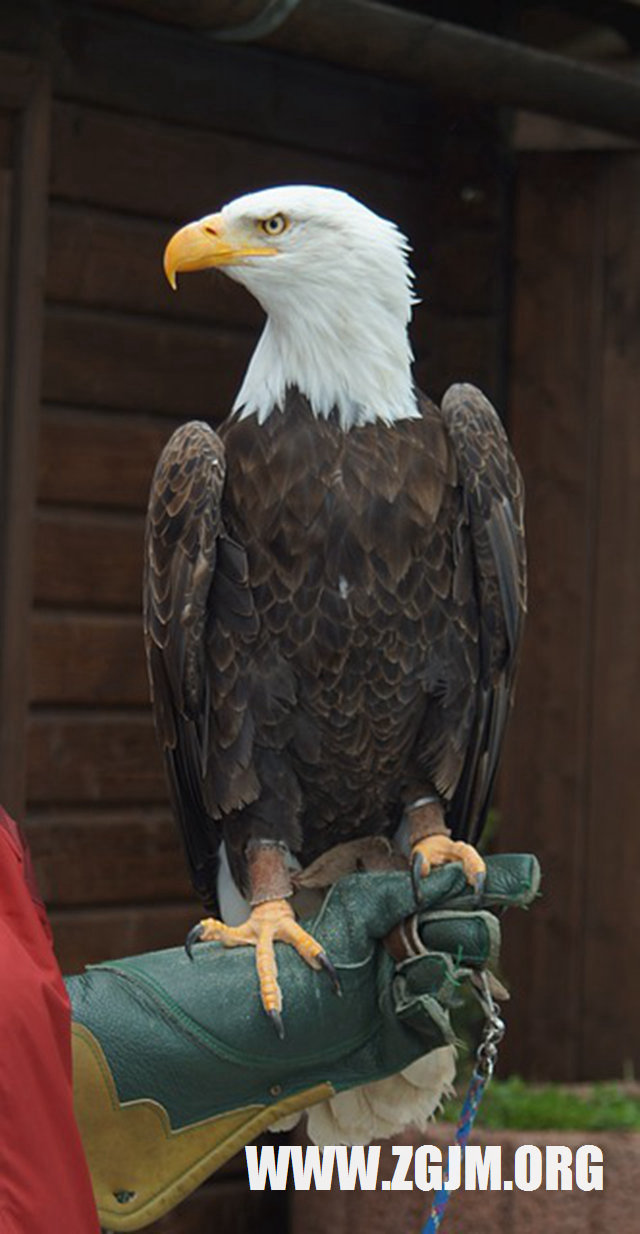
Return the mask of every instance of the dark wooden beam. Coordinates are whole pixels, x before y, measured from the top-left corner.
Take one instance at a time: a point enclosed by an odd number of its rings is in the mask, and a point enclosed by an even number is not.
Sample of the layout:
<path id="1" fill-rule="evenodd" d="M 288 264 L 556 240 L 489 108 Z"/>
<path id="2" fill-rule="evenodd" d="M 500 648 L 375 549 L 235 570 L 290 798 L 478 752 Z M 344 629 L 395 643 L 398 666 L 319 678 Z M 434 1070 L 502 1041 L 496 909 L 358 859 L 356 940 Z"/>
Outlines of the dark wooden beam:
<path id="1" fill-rule="evenodd" d="M 28 633 L 25 618 L 31 599 L 31 551 L 35 491 L 46 232 L 47 182 L 49 144 L 49 87 L 47 73 L 39 63 L 4 54 L 0 54 L 0 107 L 5 108 L 12 127 L 12 155 L 2 174 L 2 198 L 0 206 L 0 275 L 3 285 L 0 295 L 0 328 L 3 334 L 3 376 L 0 391 L 0 540 L 1 575 L 0 594 L 0 779 L 5 806 L 21 818 L 24 805 L 25 766 L 24 731 L 27 703 L 27 663 Z"/>
<path id="2" fill-rule="evenodd" d="M 591 65 L 411 12 L 364 0 L 302 0 L 281 26 L 259 44 L 291 54 L 421 85 L 439 100 L 466 99 L 482 105 L 520 107 L 635 137 L 640 136 L 640 82 Z M 124 7 L 155 19 L 205 27 L 212 36 L 244 24 L 263 9 L 263 0 L 244 0 L 231 6 L 227 0 L 193 0 L 185 5 L 182 0 L 111 0 L 112 7 Z"/>
<path id="3" fill-rule="evenodd" d="M 530 112 L 519 111 L 514 114 L 511 128 L 510 143 L 512 149 L 520 152 L 636 150 L 640 141 L 623 135 L 605 131 L 599 128 L 586 127 L 567 121 L 553 118 Z"/>
<path id="4" fill-rule="evenodd" d="M 231 135 L 261 137 L 265 143 L 276 143 L 367 165 L 423 172 L 429 161 L 429 135 L 436 123 L 423 90 L 400 82 L 382 81 L 368 75 L 253 47 L 219 43 L 197 31 L 140 19 L 135 12 L 107 12 L 71 0 L 45 8 L 37 20 L 25 13 L 24 0 L 3 0 L 0 30 L 3 44 L 49 63 L 55 97 L 115 109 L 125 114 L 137 115 Z"/>

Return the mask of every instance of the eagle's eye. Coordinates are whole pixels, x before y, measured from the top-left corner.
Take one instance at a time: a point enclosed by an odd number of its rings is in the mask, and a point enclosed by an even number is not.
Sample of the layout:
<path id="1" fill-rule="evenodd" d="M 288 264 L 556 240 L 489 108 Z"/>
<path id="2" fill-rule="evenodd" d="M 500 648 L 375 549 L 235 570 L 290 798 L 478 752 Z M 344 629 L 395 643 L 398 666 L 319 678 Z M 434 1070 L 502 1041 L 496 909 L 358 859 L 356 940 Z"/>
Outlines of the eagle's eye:
<path id="1" fill-rule="evenodd" d="M 288 221 L 283 214 L 278 213 L 266 219 L 261 221 L 260 225 L 263 231 L 270 236 L 276 236 L 282 234 L 288 225 Z"/>

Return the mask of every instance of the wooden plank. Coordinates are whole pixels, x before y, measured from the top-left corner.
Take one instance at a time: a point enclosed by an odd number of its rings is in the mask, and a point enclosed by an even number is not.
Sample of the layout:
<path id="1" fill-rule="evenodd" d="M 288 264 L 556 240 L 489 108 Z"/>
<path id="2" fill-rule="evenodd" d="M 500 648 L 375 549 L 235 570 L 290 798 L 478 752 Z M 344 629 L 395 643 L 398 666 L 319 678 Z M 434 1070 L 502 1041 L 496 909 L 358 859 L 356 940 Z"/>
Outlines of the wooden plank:
<path id="1" fill-rule="evenodd" d="M 49 161 L 49 81 L 40 64 L 1 53 L 0 58 L 0 105 L 16 107 L 14 180 L 11 186 L 11 259 L 3 253 L 0 278 L 9 280 L 6 311 L 10 324 L 0 322 L 10 341 L 5 356 L 0 425 L 0 555 L 2 559 L 2 586 L 0 590 L 0 776 L 4 805 L 20 818 L 23 812 L 25 767 L 23 733 L 27 695 L 27 614 L 30 601 L 30 570 L 33 508 L 35 493 L 35 466 L 40 388 L 42 294 L 45 259 L 47 176 Z"/>
<path id="2" fill-rule="evenodd" d="M 254 339 L 243 335 L 145 319 L 61 308 L 48 308 L 45 320 L 43 367 L 43 396 L 48 401 L 75 405 L 162 413 L 177 417 L 219 418 L 230 410 L 254 344 Z"/>
<path id="3" fill-rule="evenodd" d="M 49 907 L 66 907 L 93 904 L 107 905 L 186 900 L 192 895 L 177 825 L 167 808 L 107 809 L 96 806 L 90 812 L 87 808 L 72 810 L 60 808 L 44 813 L 31 810 L 25 826 L 25 832 L 32 855 L 42 896 Z"/>
<path id="4" fill-rule="evenodd" d="M 496 228 L 477 228 L 473 230 L 445 231 L 434 248 L 429 265 L 431 276 L 425 292 L 425 301 L 439 314 L 464 316 L 497 314 L 501 308 L 502 286 L 503 277 L 499 247 L 500 239 Z"/>
<path id="5" fill-rule="evenodd" d="M 25 108 L 30 106 L 40 93 L 43 82 L 43 65 L 40 56 L 31 57 L 3 50 L 0 53 L 0 106 L 16 113 L 21 113 Z"/>
<path id="6" fill-rule="evenodd" d="M 492 399 L 497 399 L 499 349 L 498 344 L 499 323 L 496 318 L 475 317 L 466 319 L 462 317 L 445 317 L 432 313 L 427 315 L 431 322 L 428 330 L 430 342 L 426 354 L 416 365 L 416 377 L 419 387 L 439 401 L 448 387 L 452 382 L 468 381 L 479 386 Z"/>
<path id="7" fill-rule="evenodd" d="M 0 107 L 0 168 L 7 170 L 11 170 L 14 160 L 15 118 L 10 111 Z"/>
<path id="8" fill-rule="evenodd" d="M 38 604 L 72 606 L 93 609 L 117 609 L 136 613 L 140 611 L 143 555 L 143 520 L 141 516 L 74 514 L 70 512 L 40 511 L 36 523 L 34 553 L 34 600 Z"/>
<path id="9" fill-rule="evenodd" d="M 171 433 L 179 424 L 168 417 L 155 418 L 111 412 L 107 415 L 83 410 L 69 410 L 45 406 L 41 418 L 38 455 L 38 497 L 41 502 L 63 505 L 82 505 L 96 507 L 121 508 L 143 512 L 146 508 L 151 480 L 157 460 Z"/>
<path id="10" fill-rule="evenodd" d="M 8 322 L 12 306 L 11 265 L 11 255 L 13 216 L 15 205 L 15 172 L 10 166 L 1 166 L 0 171 L 0 324 L 0 392 L 2 396 L 0 407 L 0 475 L 4 476 L 6 470 L 10 469 L 10 426 L 8 422 L 8 409 L 5 404 L 7 380 L 11 359 L 10 341 L 11 337 Z M 2 523 L 2 504 L 0 499 L 0 534 L 4 534 Z M 10 135 L 15 138 L 15 127 L 11 125 Z"/>
<path id="11" fill-rule="evenodd" d="M 513 916 L 505 933 L 504 972 L 514 988 L 504 1052 L 504 1065 L 523 1075 L 569 1080 L 578 1078 L 579 1045 L 582 1031 L 585 847 L 585 789 L 589 763 L 591 608 L 595 471 L 598 430 L 598 318 L 602 256 L 600 164 L 596 158 L 524 158 L 520 165 L 516 210 L 514 310 L 510 420 L 512 440 L 525 478 L 531 599 L 515 709 L 507 737 L 500 796 L 500 844 L 504 849 L 537 853 L 543 869 L 543 898 L 525 918 Z"/>
<path id="12" fill-rule="evenodd" d="M 640 155 L 618 157 L 608 163 L 602 387 L 602 430 L 598 445 L 599 485 L 594 528 L 596 558 L 592 678 L 592 722 L 587 788 L 588 825 L 585 837 L 587 867 L 584 893 L 584 995 L 582 1011 L 581 1075 L 606 1078 L 637 1072 L 640 1067 L 640 986 L 629 976 L 640 971 L 640 831 L 637 818 L 637 777 L 640 764 L 640 660 L 638 654 L 638 615 L 640 607 L 640 427 L 636 406 L 640 384 L 640 352 L 638 346 L 638 286 L 640 282 L 640 220 L 636 206 L 640 189 Z"/>
<path id="13" fill-rule="evenodd" d="M 129 906 L 109 908 L 54 910 L 50 915 L 56 953 L 62 970 L 65 974 L 80 973 L 85 966 L 119 957 L 172 947 L 180 948 L 188 931 L 202 911 L 196 898 L 187 903 L 174 905 Z"/>
<path id="14" fill-rule="evenodd" d="M 49 300 L 67 304 L 165 316 L 170 318 L 260 329 L 265 316 L 247 291 L 219 272 L 180 280 L 179 295 L 171 291 L 162 269 L 162 255 L 173 228 L 169 224 L 60 203 L 51 207 L 46 293 Z"/>
<path id="15" fill-rule="evenodd" d="M 112 109 L 259 138 L 264 141 L 297 145 L 316 152 L 327 150 L 352 160 L 424 171 L 436 121 L 426 92 L 385 80 L 249 46 L 222 45 L 204 36 L 148 22 L 119 20 L 94 12 L 57 14 L 58 43 L 55 49 L 54 71 L 58 96 L 84 101 L 89 100 Z"/>
<path id="16" fill-rule="evenodd" d="M 60 711 L 35 712 L 30 718 L 27 731 L 28 801 L 33 804 L 58 804 L 79 805 L 90 801 L 104 805 L 123 805 L 140 802 L 164 803 L 167 797 L 161 757 L 150 714 L 125 712 L 83 713 Z"/>
<path id="17" fill-rule="evenodd" d="M 141 616 L 113 616 L 79 615 L 55 612 L 35 612 L 31 622 L 30 673 L 30 702 L 41 704 L 80 704 L 98 706 L 146 705 L 150 700 L 143 643 Z"/>
<path id="18" fill-rule="evenodd" d="M 515 111 L 510 138 L 512 147 L 518 151 L 543 151 L 616 150 L 627 150 L 637 148 L 639 143 L 632 138 L 600 129 L 587 127 L 552 117 L 525 111 Z"/>
<path id="19" fill-rule="evenodd" d="M 504 170 L 501 141 L 495 130 L 495 117 L 486 131 L 463 130 L 456 124 L 453 132 L 441 131 L 438 151 L 429 166 L 425 202 L 426 210 L 417 237 L 423 233 L 428 244 L 430 232 L 437 237 L 455 234 L 459 231 L 479 227 L 500 227 L 504 214 Z"/>
<path id="20" fill-rule="evenodd" d="M 70 201 L 86 203 L 173 222 L 197 218 L 241 194 L 277 183 L 325 183 L 355 194 L 376 211 L 391 218 L 412 237 L 420 236 L 425 221 L 422 183 L 418 177 L 366 168 L 353 161 L 342 161 L 285 146 L 271 146 L 259 140 L 249 140 L 229 134 L 193 130 L 57 102 L 54 108 L 51 181 L 51 195 Z"/>

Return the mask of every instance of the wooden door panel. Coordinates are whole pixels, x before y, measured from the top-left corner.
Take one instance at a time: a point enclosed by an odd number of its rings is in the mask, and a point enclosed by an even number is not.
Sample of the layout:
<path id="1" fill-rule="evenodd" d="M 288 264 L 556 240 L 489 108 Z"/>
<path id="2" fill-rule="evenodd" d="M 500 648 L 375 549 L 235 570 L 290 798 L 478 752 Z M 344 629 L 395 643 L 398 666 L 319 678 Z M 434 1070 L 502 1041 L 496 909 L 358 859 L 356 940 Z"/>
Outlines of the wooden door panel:
<path id="1" fill-rule="evenodd" d="M 633 975 L 640 972 L 640 826 L 638 820 L 640 750 L 640 155 L 618 156 L 610 162 L 604 216 L 604 264 L 601 360 L 601 427 L 597 451 L 598 469 L 594 549 L 596 558 L 591 679 L 591 727 L 587 789 L 586 860 L 584 895 L 584 973 L 582 1071 L 605 1076 L 636 1072 L 640 1063 L 638 1028 L 640 1021 L 640 985 Z"/>
<path id="2" fill-rule="evenodd" d="M 620 1076 L 626 1063 L 639 1063 L 637 1025 L 640 1014 L 638 983 L 624 979 L 640 965 L 640 830 L 637 825 L 635 771 L 640 762 L 640 488 L 638 285 L 640 279 L 639 156 L 611 153 L 529 156 L 520 160 L 516 218 L 510 412 L 511 436 L 525 476 L 530 567 L 530 605 L 517 701 L 507 741 L 500 791 L 503 848 L 532 850 L 540 856 L 543 870 L 542 899 L 526 920 L 511 918 L 506 929 L 505 966 L 515 988 L 504 1058 L 511 1069 L 537 1077 L 569 1080 Z"/>

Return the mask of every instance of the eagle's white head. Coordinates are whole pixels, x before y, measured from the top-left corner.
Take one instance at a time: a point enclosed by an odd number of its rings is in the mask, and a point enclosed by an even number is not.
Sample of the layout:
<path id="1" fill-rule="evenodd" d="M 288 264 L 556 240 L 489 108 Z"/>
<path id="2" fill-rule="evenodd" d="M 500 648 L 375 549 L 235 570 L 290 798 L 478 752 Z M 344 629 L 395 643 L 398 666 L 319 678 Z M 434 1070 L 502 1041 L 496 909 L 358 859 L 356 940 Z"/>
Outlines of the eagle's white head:
<path id="1" fill-rule="evenodd" d="M 267 321 L 233 408 L 242 416 L 256 414 L 260 423 L 282 402 L 288 386 L 296 386 L 306 395 L 316 414 L 325 417 L 336 407 L 344 429 L 378 419 L 388 423 L 418 415 L 411 374 L 412 355 L 407 332 L 413 302 L 412 273 L 407 260 L 408 242 L 393 223 L 381 218 L 346 193 L 333 189 L 313 186 L 288 186 L 268 189 L 238 198 L 219 211 L 182 228 L 170 241 L 165 252 L 165 273 L 175 289 L 177 272 L 219 267 L 251 292 L 267 313 Z"/>

